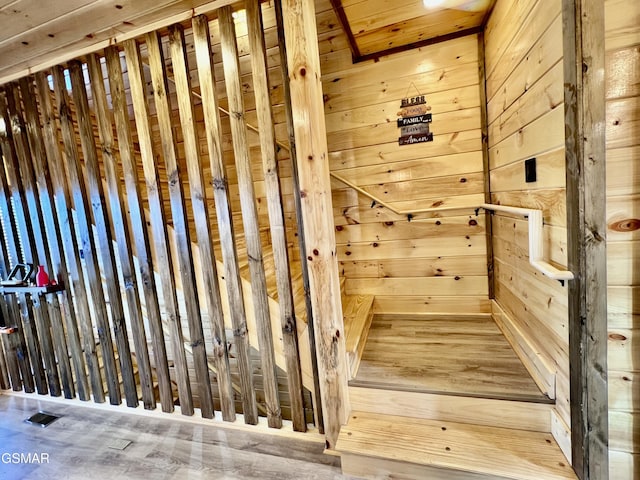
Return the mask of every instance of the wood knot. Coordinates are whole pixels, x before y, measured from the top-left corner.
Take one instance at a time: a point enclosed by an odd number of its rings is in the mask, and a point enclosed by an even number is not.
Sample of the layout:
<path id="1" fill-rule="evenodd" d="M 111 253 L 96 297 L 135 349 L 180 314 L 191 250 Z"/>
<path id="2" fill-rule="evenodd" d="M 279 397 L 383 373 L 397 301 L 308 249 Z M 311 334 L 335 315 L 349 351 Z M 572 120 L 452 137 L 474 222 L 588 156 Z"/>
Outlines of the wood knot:
<path id="1" fill-rule="evenodd" d="M 477 226 L 478 224 L 478 222 L 474 219 L 470 219 L 468 223 L 471 226 Z"/>
<path id="2" fill-rule="evenodd" d="M 623 341 L 627 340 L 627 337 L 621 334 L 616 333 L 612 333 L 610 334 L 609 335 L 609 339 L 616 341 Z"/>
<path id="3" fill-rule="evenodd" d="M 640 229 L 640 219 L 632 218 L 629 219 L 625 219 L 610 223 L 609 225 L 609 229 L 614 231 L 621 232 L 631 232 Z"/>
<path id="4" fill-rule="evenodd" d="M 303 67 L 299 69 L 300 76 L 305 77 L 306 75 L 306 69 Z"/>

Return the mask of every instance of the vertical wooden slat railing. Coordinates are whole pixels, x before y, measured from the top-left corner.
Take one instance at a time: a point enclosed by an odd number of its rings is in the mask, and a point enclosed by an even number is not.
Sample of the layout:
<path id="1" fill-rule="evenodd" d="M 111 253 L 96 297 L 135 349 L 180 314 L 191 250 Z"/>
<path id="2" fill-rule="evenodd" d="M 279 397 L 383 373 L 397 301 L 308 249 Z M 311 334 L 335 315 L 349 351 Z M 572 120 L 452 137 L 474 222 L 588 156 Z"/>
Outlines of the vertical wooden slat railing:
<path id="1" fill-rule="evenodd" d="M 75 227 L 71 213 L 71 205 L 67 188 L 61 152 L 59 148 L 58 131 L 48 79 L 45 73 L 39 72 L 36 76 L 36 82 L 43 123 L 42 133 L 47 159 L 47 166 L 51 176 L 52 195 L 55 205 L 57 225 L 60 230 L 61 242 L 65 254 L 62 258 L 66 257 L 70 283 L 65 288 L 72 287 L 77 309 L 77 316 L 82 334 L 82 348 L 87 366 L 94 401 L 101 404 L 105 401 L 102 375 L 99 366 L 97 347 L 93 334 L 93 327 L 88 294 L 86 287 L 84 272 L 82 268 Z M 76 358 L 76 362 L 82 361 Z"/>
<path id="2" fill-rule="evenodd" d="M 47 162 L 45 145 L 42 135 L 42 128 L 36 103 L 36 93 L 34 88 L 33 77 L 26 77 L 20 80 L 20 86 L 28 136 L 31 147 L 34 172 L 39 194 L 38 200 L 41 206 L 47 235 L 48 249 L 52 266 L 51 273 L 53 278 L 60 284 L 69 289 L 71 284 L 66 261 L 61 247 L 63 242 L 61 238 L 61 230 L 56 222 L 56 215 L 52 202 L 53 194 L 52 182 Z M 65 323 L 67 339 L 74 370 L 75 385 L 79 399 L 85 401 L 90 399 L 90 392 L 74 304 L 69 290 L 59 293 L 59 303 Z M 57 334 L 64 335 L 65 330 L 61 329 Z M 59 352 L 58 357 L 62 356 L 64 352 Z"/>
<path id="3" fill-rule="evenodd" d="M 128 76 L 138 137 L 138 141 L 147 189 L 147 197 L 150 213 L 150 220 L 157 264 L 162 266 L 159 270 L 163 292 L 163 297 L 170 333 L 174 365 L 178 389 L 181 413 L 189 416 L 194 414 L 193 401 L 187 366 L 186 354 L 184 348 L 184 340 L 178 307 L 172 261 L 170 256 L 167 226 L 162 206 L 162 190 L 159 184 L 152 139 L 152 132 L 149 120 L 149 109 L 146 97 L 144 76 L 139 47 L 135 39 L 124 43 Z"/>
<path id="4" fill-rule="evenodd" d="M 87 57 L 94 108 L 100 141 L 100 146 L 108 190 L 108 195 L 112 225 L 115 235 L 129 316 L 129 321 L 134 341 L 137 366 L 139 371 L 138 383 L 141 387 L 143 403 L 146 409 L 154 409 L 156 405 L 153 384 L 147 341 L 138 290 L 136 274 L 133 268 L 133 259 L 129 239 L 129 230 L 127 222 L 123 215 L 122 194 L 120 187 L 120 181 L 116 167 L 117 160 L 113 132 L 113 124 L 111 112 L 108 107 L 103 73 L 99 57 L 93 53 Z M 132 386 L 125 384 L 129 407 L 137 405 L 137 398 L 134 377 Z M 112 281 L 112 288 L 119 290 L 115 277 Z M 123 352 L 119 349 L 121 356 L 130 356 L 130 352 Z M 121 327 L 126 333 L 126 327 L 123 316 Z"/>
<path id="5" fill-rule="evenodd" d="M 15 169 L 6 169 L 20 178 L 9 179 L 18 189 L 22 185 L 21 192 L 27 207 L 28 217 L 24 218 L 25 225 L 31 234 L 29 239 L 34 253 L 33 264 L 43 265 L 47 272 L 52 272 L 52 264 L 45 243 L 45 228 L 42 216 L 42 211 L 38 200 L 30 152 L 23 120 L 18 113 L 18 106 L 20 102 L 19 90 L 15 84 L 12 91 L 7 90 L 7 103 L 11 124 L 12 135 L 16 156 L 17 164 Z M 39 294 L 32 294 L 30 299 L 34 307 L 39 339 L 49 386 L 49 391 L 52 396 L 61 396 L 60 384 L 62 379 L 65 396 L 69 398 L 75 397 L 75 389 L 73 385 L 69 359 L 67 353 L 67 344 L 63 329 L 60 309 L 57 296 L 48 294 L 49 299 L 45 303 Z"/>
<path id="6" fill-rule="evenodd" d="M 194 44 L 203 106 L 204 119 L 210 163 L 214 198 L 226 285 L 232 327 L 237 358 L 237 365 L 239 372 L 244 419 L 247 424 L 257 424 L 258 414 L 251 368 L 247 323 L 237 253 L 235 249 L 236 242 L 229 196 L 228 181 L 223 161 L 220 118 L 216 93 L 213 60 L 208 19 L 204 16 L 197 16 L 193 21 Z"/>
<path id="7" fill-rule="evenodd" d="M 259 0 L 246 0 L 246 13 L 257 114 L 264 176 L 276 277 L 280 315 L 287 372 L 288 386 L 291 404 L 294 430 L 306 431 L 306 422 L 302 395 L 303 391 L 300 364 L 296 320 L 291 283 L 286 233 L 276 153 L 276 138 L 269 92 L 270 93 L 261 6 Z"/>
<path id="8" fill-rule="evenodd" d="M 220 396 L 223 418 L 229 422 L 235 419 L 234 395 L 231 378 L 227 344 L 216 262 L 213 250 L 209 222 L 209 213 L 206 200 L 203 175 L 201 166 L 191 85 L 183 27 L 179 25 L 170 26 L 170 50 L 184 144 L 192 206 L 202 274 L 204 282 L 204 290 L 212 331 L 213 353 Z"/>
<path id="9" fill-rule="evenodd" d="M 85 185 L 81 175 L 81 166 L 75 135 L 71 107 L 68 96 L 63 67 L 56 67 L 53 72 L 54 89 L 57 102 L 65 153 L 64 158 L 65 170 L 69 183 L 69 188 L 76 214 L 80 238 L 94 311 L 107 383 L 110 403 L 116 405 L 121 404 L 121 394 L 112 339 L 106 305 L 99 268 L 93 233 L 89 216 L 89 208 Z"/>
<path id="10" fill-rule="evenodd" d="M 175 234 L 178 262 L 186 307 L 196 379 L 198 386 L 201 413 L 204 418 L 213 418 L 213 403 L 201 315 L 198 298 L 187 218 L 181 174 L 179 170 L 175 141 L 172 125 L 171 112 L 166 67 L 159 34 L 156 32 L 145 35 L 155 104 L 163 155 L 169 184 L 169 195 L 173 226 Z"/>
<path id="11" fill-rule="evenodd" d="M 92 121 L 88 101 L 82 64 L 78 61 L 71 61 L 69 67 L 72 89 L 72 94 L 74 102 L 84 163 L 84 170 L 89 204 L 97 235 L 100 256 L 102 260 L 102 268 L 108 293 L 109 307 L 120 367 L 126 401 L 128 406 L 133 407 L 138 406 L 138 400 L 127 330 L 125 322 L 121 291 L 118 285 L 113 246 L 111 239 L 111 227 L 107 218 L 101 179 Z"/>
<path id="12" fill-rule="evenodd" d="M 163 411 L 170 412 L 174 410 L 170 376 L 161 315 L 156 287 L 154 270 L 152 261 L 149 236 L 142 208 L 142 197 L 139 185 L 131 132 L 124 82 L 119 50 L 115 47 L 110 47 L 105 50 L 111 96 L 118 139 L 118 144 L 128 204 L 129 215 L 132 227 L 132 237 L 137 256 L 145 301 L 146 315 L 150 327 L 154 358 L 154 365 L 158 381 L 159 397 Z"/>
<path id="13" fill-rule="evenodd" d="M 29 241 L 25 228 L 19 225 L 24 223 L 25 210 L 15 188 L 11 189 L 9 179 L 11 166 L 15 160 L 15 151 L 10 138 L 10 120 L 7 114 L 6 100 L 0 94 L 0 115 L 4 120 L 7 130 L 1 139 L 5 168 L 0 169 L 0 189 L 1 193 L 0 208 L 2 210 L 8 251 L 16 263 L 23 262 L 29 262 L 31 255 Z M 19 316 L 22 324 L 18 326 L 18 335 L 20 335 L 20 345 L 26 347 L 25 352 L 20 349 L 16 352 L 19 354 L 28 352 L 28 354 L 18 358 L 25 391 L 30 393 L 37 389 L 38 393 L 45 394 L 47 390 L 45 373 L 42 364 L 42 358 L 38 342 L 35 322 L 31 306 L 25 293 L 21 293 L 17 295 L 20 314 Z M 20 249 L 20 239 L 19 235 L 23 237 L 22 249 Z"/>
<path id="14" fill-rule="evenodd" d="M 252 285 L 252 294 L 262 365 L 263 379 L 269 426 L 279 428 L 282 421 L 277 381 L 273 342 L 264 267 L 262 259 L 262 251 L 251 166 L 244 119 L 244 103 L 242 93 L 235 27 L 231 7 L 226 6 L 219 9 L 219 21 L 225 83 L 229 105 L 232 139 L 237 174 L 244 231 Z"/>
<path id="15" fill-rule="evenodd" d="M 173 412 L 172 375 L 177 383 L 181 413 L 192 416 L 197 405 L 203 418 L 214 418 L 213 374 L 218 387 L 223 420 L 234 421 L 238 394 L 243 401 L 241 411 L 247 424 L 258 424 L 258 411 L 272 428 L 283 426 L 282 401 L 296 431 L 306 431 L 305 388 L 313 389 L 308 365 L 301 369 L 300 351 L 306 352 L 305 324 L 297 325 L 288 248 L 284 203 L 281 190 L 261 5 L 254 0 L 246 6 L 253 92 L 244 92 L 237 36 L 230 6 L 217 10 L 233 153 L 241 206 L 233 213 L 221 125 L 216 86 L 209 21 L 204 15 L 192 19 L 195 62 L 191 60 L 185 25 L 170 25 L 168 37 L 154 31 L 144 36 L 144 47 L 134 39 L 124 43 L 124 56 L 116 45 L 56 68 L 21 80 L 0 95 L 0 112 L 15 118 L 16 130 L 1 140 L 9 170 L 0 172 L 0 205 L 11 243 L 7 258 L 43 264 L 66 292 L 48 295 L 46 304 L 21 293 L 0 300 L 3 315 L 21 318 L 19 335 L 2 335 L 7 362 L 0 362 L 0 387 L 10 381 L 13 387 L 46 387 L 41 371 L 49 374 L 50 394 L 59 395 L 60 383 L 67 398 L 77 394 L 83 400 L 105 401 L 103 374 L 111 404 L 120 404 L 124 394 L 128 406 L 137 407 L 139 387 L 145 409 L 157 408 L 153 374 L 157 374 L 162 410 Z M 271 244 L 267 248 L 261 228 L 254 177 L 258 157 L 251 159 L 247 129 L 258 132 Z M 259 127 L 246 124 L 245 97 L 254 95 Z M 280 397 L 277 367 L 285 371 L 289 396 Z M 208 202 L 215 202 L 218 238 L 214 239 Z M 207 172 L 202 163 L 207 154 L 214 195 L 210 198 L 205 180 Z M 234 232 L 234 217 L 242 222 L 244 240 Z M 196 119 L 203 118 L 207 152 L 201 144 L 202 129 Z M 232 350 L 227 343 L 228 326 L 233 330 Z M 198 94 L 191 83 L 192 74 L 199 78 Z M 268 281 L 267 272 L 275 272 L 275 288 Z M 140 376 L 134 376 L 132 348 Z M 260 367 L 251 363 L 256 351 L 260 357 Z M 249 275 L 241 273 L 246 254 Z M 11 265 L 0 265 L 0 275 L 5 275 Z M 206 305 L 207 317 L 200 310 L 199 297 Z M 221 259 L 215 259 L 214 245 L 221 250 Z M 253 375 L 262 378 L 257 392 Z M 23 333 L 29 349 L 19 345 Z M 158 181 L 165 168 L 167 183 Z M 172 348 L 165 346 L 165 329 Z M 212 330 L 205 337 L 206 320 Z M 149 71 L 143 69 L 141 50 Z M 26 360 L 20 348 L 30 353 Z"/>

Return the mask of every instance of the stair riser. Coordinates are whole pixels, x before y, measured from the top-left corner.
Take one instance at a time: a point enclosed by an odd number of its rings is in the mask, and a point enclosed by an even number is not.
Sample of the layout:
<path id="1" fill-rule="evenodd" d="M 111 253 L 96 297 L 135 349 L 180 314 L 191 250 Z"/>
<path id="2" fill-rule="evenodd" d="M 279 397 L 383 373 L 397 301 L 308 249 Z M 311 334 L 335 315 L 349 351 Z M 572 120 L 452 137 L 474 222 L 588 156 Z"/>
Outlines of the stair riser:
<path id="1" fill-rule="evenodd" d="M 381 480 L 426 480 L 504 480 L 508 477 L 499 477 L 495 476 L 426 466 L 403 462 L 365 456 L 355 455 L 344 453 L 341 456 L 341 462 L 343 474 L 359 478 Z"/>
<path id="2" fill-rule="evenodd" d="M 349 390 L 352 410 L 380 414 L 465 423 L 540 432 L 551 433 L 551 413 L 553 405 L 513 401 L 477 398 L 415 392 L 407 392 L 350 386 Z"/>

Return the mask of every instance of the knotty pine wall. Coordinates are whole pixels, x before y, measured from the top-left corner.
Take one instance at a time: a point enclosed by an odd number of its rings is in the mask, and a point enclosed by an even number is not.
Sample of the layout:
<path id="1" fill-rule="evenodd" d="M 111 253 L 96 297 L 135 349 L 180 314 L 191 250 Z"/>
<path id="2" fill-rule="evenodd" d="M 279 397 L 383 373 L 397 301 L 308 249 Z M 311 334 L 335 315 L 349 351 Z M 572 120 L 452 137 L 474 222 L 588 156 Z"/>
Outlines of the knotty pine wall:
<path id="1" fill-rule="evenodd" d="M 517 2 L 498 0 L 485 28 L 486 81 L 491 201 L 498 204 L 543 209 L 546 256 L 554 263 L 566 267 L 566 244 L 567 240 L 565 186 L 562 27 L 561 0 L 528 0 Z M 567 287 L 545 277 L 528 263 L 527 220 L 496 214 L 493 218 L 493 245 L 495 280 L 495 298 L 493 308 L 496 320 L 530 370 L 541 389 L 556 399 L 556 416 L 553 421 L 555 438 L 564 436 L 559 432 L 568 430 L 570 424 Z M 537 182 L 525 183 L 524 160 L 537 158 Z"/>
<path id="2" fill-rule="evenodd" d="M 474 35 L 353 65 L 345 37 L 328 2 L 316 2 L 330 164 L 332 171 L 400 210 L 444 206 L 472 207 L 483 202 L 483 160 L 482 156 L 478 64 L 478 38 Z M 347 294 L 375 294 L 375 311 L 387 313 L 424 313 L 443 312 L 476 313 L 489 311 L 484 218 L 475 216 L 471 207 L 447 215 L 417 215 L 411 220 L 372 203 L 370 199 L 334 180 L 333 198 L 338 256 Z M 426 94 L 427 105 L 432 106 L 434 142 L 398 147 L 399 130 L 396 125 L 401 98 Z"/>
<path id="3" fill-rule="evenodd" d="M 610 479 L 628 479 L 640 477 L 640 394 L 636 383 L 640 366 L 639 352 L 640 304 L 640 3 L 620 0 L 607 0 L 605 4 L 606 93 L 607 179 L 607 252 L 609 352 L 608 356 L 609 384 Z"/>

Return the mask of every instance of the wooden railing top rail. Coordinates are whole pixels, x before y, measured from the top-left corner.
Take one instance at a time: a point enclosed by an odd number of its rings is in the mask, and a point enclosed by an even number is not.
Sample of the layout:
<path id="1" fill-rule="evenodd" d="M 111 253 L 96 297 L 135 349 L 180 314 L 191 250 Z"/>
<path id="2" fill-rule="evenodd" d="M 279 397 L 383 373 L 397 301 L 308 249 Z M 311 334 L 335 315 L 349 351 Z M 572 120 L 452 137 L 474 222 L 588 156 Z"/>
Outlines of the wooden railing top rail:
<path id="1" fill-rule="evenodd" d="M 543 215 L 541 210 L 484 203 L 477 205 L 471 205 L 467 207 L 452 207 L 448 206 L 427 208 L 411 210 L 399 210 L 334 172 L 330 172 L 331 176 L 340 182 L 353 189 L 385 208 L 398 215 L 406 215 L 410 220 L 415 214 L 460 210 L 466 208 L 476 210 L 476 215 L 479 209 L 495 212 L 500 212 L 523 217 L 528 220 L 529 261 L 532 266 L 549 278 L 560 281 L 570 280 L 575 277 L 571 271 L 559 269 L 548 262 L 544 258 L 543 227 Z"/>

